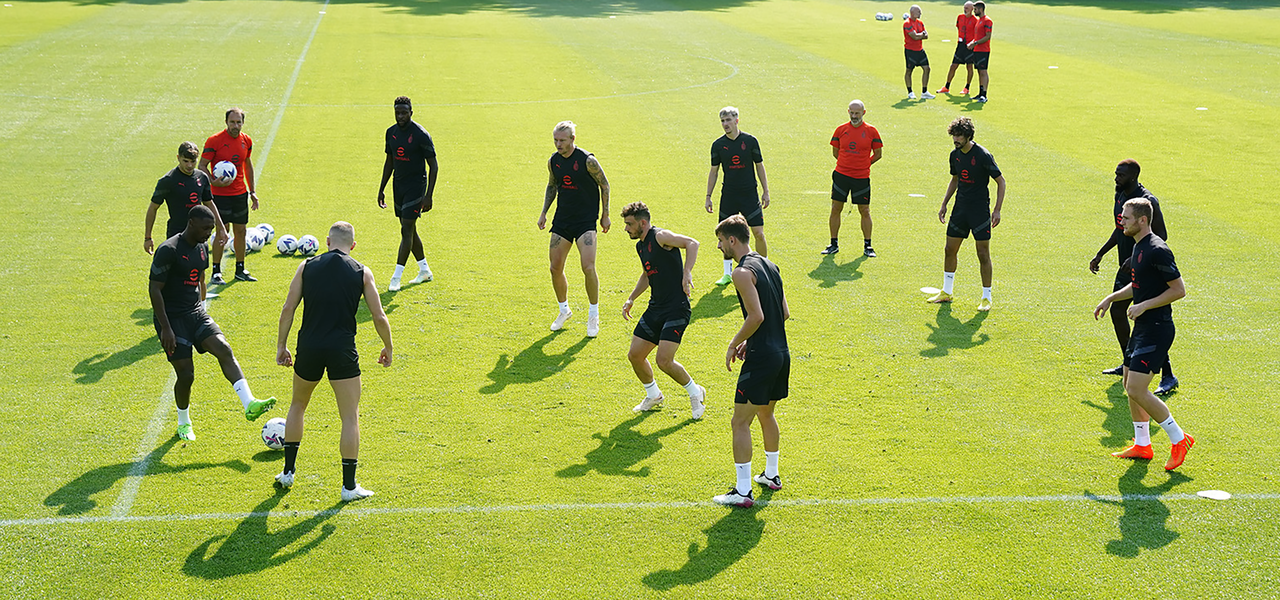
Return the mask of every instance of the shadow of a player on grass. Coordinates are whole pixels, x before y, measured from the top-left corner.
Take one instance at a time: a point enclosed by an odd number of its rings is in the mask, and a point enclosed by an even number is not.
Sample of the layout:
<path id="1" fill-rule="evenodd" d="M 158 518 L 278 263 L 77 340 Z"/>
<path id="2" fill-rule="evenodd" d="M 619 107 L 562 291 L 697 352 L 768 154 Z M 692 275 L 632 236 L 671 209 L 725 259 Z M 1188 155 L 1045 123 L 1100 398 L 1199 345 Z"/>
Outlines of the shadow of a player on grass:
<path id="1" fill-rule="evenodd" d="M 837 264 L 833 254 L 828 254 L 823 256 L 822 260 L 808 275 L 811 279 L 819 281 L 818 288 L 832 288 L 841 282 L 859 280 L 863 275 L 859 270 L 860 266 L 868 259 L 865 255 L 861 255 L 849 262 L 842 264 Z"/>
<path id="2" fill-rule="evenodd" d="M 989 313 L 978 310 L 976 315 L 967 322 L 963 322 L 952 316 L 952 303 L 943 303 L 938 306 L 937 325 L 925 323 L 932 330 L 927 340 L 935 346 L 921 351 L 920 355 L 926 357 L 938 357 L 945 356 L 952 350 L 961 350 L 974 348 L 988 341 L 990 337 L 984 333 L 979 334 L 978 330 Z"/>
<path id="3" fill-rule="evenodd" d="M 595 432 L 592 437 L 600 441 L 599 447 L 586 453 L 584 464 L 571 465 L 557 472 L 557 477 L 583 477 L 593 470 L 602 475 L 644 477 L 649 475 L 650 470 L 647 466 L 636 469 L 630 468 L 658 452 L 663 447 L 660 439 L 677 431 L 694 422 L 694 419 L 686 419 L 672 426 L 647 434 L 632 429 L 653 414 L 652 412 L 642 412 L 616 426 L 606 436 Z"/>
<path id="4" fill-rule="evenodd" d="M 676 570 L 665 569 L 648 574 L 641 579 L 644 584 L 654 590 L 667 591 L 681 585 L 692 586 L 711 579 L 731 566 L 751 551 L 762 539 L 765 523 L 759 516 L 774 492 L 765 488 L 758 490 L 757 505 L 749 509 L 732 509 L 715 523 L 703 531 L 707 537 L 706 545 L 700 547 L 697 542 L 691 542 L 687 549 L 687 562 Z"/>
<path id="5" fill-rule="evenodd" d="M 690 323 L 702 319 L 722 317 L 738 309 L 740 305 L 736 293 L 735 288 L 731 285 L 713 285 L 708 291 L 703 294 L 691 308 Z"/>
<path id="6" fill-rule="evenodd" d="M 163 352 L 158 337 L 154 333 L 150 333 L 132 347 L 109 354 L 99 353 L 81 360 L 71 371 L 78 376 L 75 381 L 81 384 L 91 384 L 99 382 L 107 372 L 130 366 L 145 358 Z M 151 308 L 139 308 L 130 315 L 139 327 L 153 328 L 152 313 Z"/>
<path id="7" fill-rule="evenodd" d="M 379 296 L 385 314 L 389 315 L 395 311 L 400 305 L 393 303 L 395 296 L 401 292 L 384 291 Z M 356 316 L 356 320 L 358 324 L 368 323 L 372 321 L 372 316 L 365 304 L 362 301 L 358 306 Z"/>
<path id="8" fill-rule="evenodd" d="M 1119 448 L 1128 446 L 1133 433 L 1132 420 L 1128 406 L 1128 399 L 1123 387 L 1123 381 L 1119 379 L 1105 391 L 1110 405 L 1108 406 L 1087 399 L 1081 400 L 1081 404 L 1097 409 L 1104 414 L 1104 421 L 1103 426 L 1109 435 L 1100 440 L 1101 445 L 1107 448 Z"/>
<path id="9" fill-rule="evenodd" d="M 585 337 L 559 354 L 548 355 L 545 351 L 546 345 L 567 330 L 561 329 L 545 336 L 517 354 L 513 359 L 504 353 L 499 356 L 493 369 L 486 376 L 493 382 L 479 389 L 479 393 L 494 394 L 503 391 L 508 385 L 541 381 L 563 370 L 574 360 L 574 356 L 585 347 L 591 338 Z"/>
<path id="10" fill-rule="evenodd" d="M 121 480 L 126 479 L 137 464 L 144 463 L 148 465 L 144 476 L 179 473 L 188 471 L 215 468 L 228 468 L 241 473 L 249 473 L 250 466 L 238 459 L 217 463 L 204 462 L 181 465 L 169 465 L 161 461 L 178 441 L 177 437 L 172 437 L 153 450 L 142 461 L 120 463 L 96 468 L 83 474 L 46 497 L 44 504 L 51 507 L 59 507 L 58 515 L 76 515 L 85 513 L 97 507 L 99 503 L 92 497 L 111 488 Z"/>
<path id="11" fill-rule="evenodd" d="M 187 575 L 212 580 L 259 572 L 284 563 L 307 553 L 321 544 L 336 531 L 336 526 L 325 521 L 338 514 L 344 505 L 340 502 L 298 523 L 273 531 L 268 526 L 269 514 L 287 494 L 289 490 L 276 490 L 274 494 L 255 507 L 249 516 L 240 522 L 231 534 L 214 536 L 201 544 L 188 555 L 182 570 Z M 288 552 L 283 551 L 304 538 L 322 524 L 320 533 Z M 212 555 L 208 554 L 210 547 L 219 540 L 223 540 Z M 282 515 L 276 515 L 276 519 L 287 519 Z"/>
<path id="12" fill-rule="evenodd" d="M 1118 526 L 1121 538 L 1106 542 L 1105 547 L 1108 554 L 1124 558 L 1136 558 L 1144 547 L 1149 550 L 1159 549 L 1175 541 L 1181 534 L 1167 528 L 1167 521 L 1171 513 L 1159 497 L 1172 491 L 1175 486 L 1194 480 L 1176 471 L 1169 473 L 1169 479 L 1160 485 L 1148 486 L 1142 482 L 1152 461 L 1134 460 L 1117 484 L 1122 499 L 1116 500 L 1099 497 L 1086 490 L 1083 495 L 1097 502 L 1121 507 L 1123 511 L 1118 520 Z"/>

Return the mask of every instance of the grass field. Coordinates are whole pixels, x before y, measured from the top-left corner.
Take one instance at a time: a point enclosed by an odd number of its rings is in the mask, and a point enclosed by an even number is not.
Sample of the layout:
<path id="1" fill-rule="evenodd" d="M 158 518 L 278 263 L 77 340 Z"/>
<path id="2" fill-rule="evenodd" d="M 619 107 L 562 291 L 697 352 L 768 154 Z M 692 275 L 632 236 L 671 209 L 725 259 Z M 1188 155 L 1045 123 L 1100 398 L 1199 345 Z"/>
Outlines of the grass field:
<path id="1" fill-rule="evenodd" d="M 1280 597 L 1280 434 L 1269 386 L 1280 377 L 1276 191 L 1280 178 L 1280 2 L 995 2 L 991 103 L 903 101 L 900 24 L 872 18 L 909 5 L 829 0 L 185 2 L 11 1 L 0 13 L 0 376 L 0 453 L 7 493 L 0 495 L 0 596 L 16 598 L 231 597 L 1109 597 Z M 360 259 L 386 288 L 398 239 L 394 218 L 375 203 L 392 98 L 405 93 L 435 140 L 441 168 L 435 208 L 420 224 L 436 281 L 381 295 L 397 340 L 394 365 L 376 367 L 377 337 L 363 312 L 360 341 L 365 367 L 360 482 L 379 494 L 356 505 L 339 506 L 338 419 L 327 385 L 317 391 L 291 492 L 271 488 L 283 457 L 265 449 L 210 356 L 197 357 L 192 413 L 199 441 L 175 444 L 170 372 L 151 325 L 141 221 L 155 180 L 173 167 L 176 145 L 220 131 L 226 107 L 245 108 L 263 208 L 250 217 L 283 233 L 320 235 L 339 218 L 355 224 Z M 733 483 L 728 422 L 735 374 L 723 370 L 724 348 L 742 320 L 732 290 L 711 285 L 721 272 L 711 216 L 702 211 L 709 144 L 721 134 L 716 111 L 729 103 L 742 109 L 741 128 L 761 139 L 772 195 L 765 227 L 791 303 L 792 394 L 779 405 L 784 486 L 754 510 L 727 510 L 709 501 Z M 1090 316 L 1112 279 L 1085 266 L 1109 233 L 1114 164 L 1129 156 L 1142 162 L 1142 182 L 1160 198 L 1189 295 L 1174 307 L 1179 330 L 1172 357 L 1182 385 L 1169 406 L 1198 442 L 1184 467 L 1170 476 L 1161 467 L 1167 437 L 1154 432 L 1158 461 L 1129 463 L 1109 458 L 1133 433 L 1119 380 L 1098 373 L 1119 360 L 1110 324 Z M 705 420 L 688 421 L 679 387 L 659 374 L 671 406 L 639 417 L 629 410 L 643 392 L 625 360 L 631 332 L 619 310 L 640 271 L 617 212 L 635 199 L 651 205 L 655 223 L 702 241 L 693 294 L 694 320 L 677 357 L 711 393 Z M 586 339 L 583 279 L 570 256 L 570 327 L 548 332 L 556 308 L 546 272 L 547 234 L 536 229 L 554 123 L 577 121 L 579 145 L 598 156 L 613 186 L 614 228 L 600 240 L 602 334 Z M 971 242 L 963 248 L 953 306 L 925 305 L 919 287 L 940 285 L 944 229 L 935 216 L 947 183 L 948 121 L 969 114 L 1010 182 L 1003 222 L 994 234 L 995 310 L 978 314 L 979 280 Z M 229 285 L 211 306 L 257 394 L 288 398 L 291 372 L 273 364 L 277 316 L 297 260 L 263 252 L 248 259 L 259 283 Z M 885 138 L 884 159 L 873 168 L 876 260 L 856 257 L 857 219 L 846 213 L 844 254 L 818 256 L 828 239 L 829 137 L 856 97 Z M 951 53 L 956 4 L 922 3 L 936 90 Z M 1194 496 L 1212 488 L 1236 494 L 1223 503 Z"/>

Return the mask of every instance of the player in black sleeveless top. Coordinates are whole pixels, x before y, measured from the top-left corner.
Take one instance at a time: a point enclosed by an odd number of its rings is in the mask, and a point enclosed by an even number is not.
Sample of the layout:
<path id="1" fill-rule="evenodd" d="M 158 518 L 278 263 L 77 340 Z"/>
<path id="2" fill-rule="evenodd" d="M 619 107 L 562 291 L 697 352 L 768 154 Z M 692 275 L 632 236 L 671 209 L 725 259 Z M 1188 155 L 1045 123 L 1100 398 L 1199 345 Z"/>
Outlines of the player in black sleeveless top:
<path id="1" fill-rule="evenodd" d="M 720 170 L 724 170 L 719 216 L 720 222 L 733 214 L 742 214 L 750 227 L 754 238 L 757 252 L 762 256 L 767 256 L 767 245 L 763 228 L 763 209 L 768 208 L 770 201 L 769 189 L 761 149 L 757 139 L 738 128 L 739 114 L 737 107 L 725 106 L 718 114 L 725 133 L 711 145 L 711 167 L 709 171 L 705 209 L 710 214 L 713 210 L 712 197 Z M 717 281 L 715 285 L 726 285 L 731 281 L 732 261 L 725 260 L 723 277 Z M 763 194 L 757 196 L 757 177 Z"/>
<path id="2" fill-rule="evenodd" d="M 199 157 L 199 150 L 193 142 L 183 141 L 177 151 L 178 165 L 157 181 L 145 218 L 144 239 L 144 251 L 151 255 L 155 246 L 151 235 L 159 209 L 163 204 L 168 206 L 169 217 L 166 224 L 165 240 L 174 236 L 185 230 L 190 209 L 197 205 L 204 205 L 212 210 L 215 218 L 215 229 L 219 242 L 225 242 L 227 233 L 214 203 L 208 175 L 196 168 Z"/>
<path id="3" fill-rule="evenodd" d="M 1094 310 L 1096 320 L 1115 302 L 1132 298 L 1133 302 L 1127 310 L 1127 316 L 1134 321 L 1133 331 L 1125 356 L 1124 383 L 1135 432 L 1134 443 L 1130 448 L 1112 454 L 1119 458 L 1153 459 L 1148 421 L 1155 420 L 1168 435 L 1172 444 L 1170 457 L 1165 466 L 1165 470 L 1173 470 L 1182 464 L 1187 452 L 1195 443 L 1194 437 L 1184 433 L 1175 421 L 1167 407 L 1149 388 L 1154 375 L 1165 361 L 1175 336 L 1171 303 L 1185 296 L 1186 290 L 1172 253 L 1164 242 L 1151 231 L 1153 208 L 1150 202 L 1141 198 L 1127 200 L 1123 207 L 1121 221 L 1124 233 L 1136 241 L 1131 259 L 1132 277 L 1130 284 L 1106 297 Z"/>
<path id="4" fill-rule="evenodd" d="M 348 255 L 355 245 L 353 226 L 341 221 L 331 226 L 326 242 L 329 252 L 307 260 L 295 272 L 280 319 L 277 343 L 277 364 L 294 367 L 293 394 L 286 423 L 285 440 L 285 466 L 275 480 L 281 487 L 288 488 L 293 484 L 297 454 L 304 430 L 304 414 L 312 394 L 326 370 L 335 395 L 342 424 L 340 446 L 343 468 L 342 501 L 358 500 L 374 494 L 355 482 L 360 439 L 359 430 L 360 372 L 355 341 L 356 327 L 355 316 L 362 296 L 368 307 L 376 329 L 384 345 L 377 362 L 385 367 L 392 362 L 392 342 L 389 322 L 382 307 L 372 271 Z M 301 302 L 303 306 L 303 322 L 298 336 L 296 361 L 286 346 L 297 306 Z"/>
<path id="5" fill-rule="evenodd" d="M 698 242 L 694 239 L 652 226 L 650 211 L 642 201 L 626 205 L 621 213 L 628 236 L 637 240 L 636 248 L 643 270 L 634 289 L 623 305 L 623 317 L 630 321 L 633 303 L 646 289 L 650 289 L 650 302 L 633 333 L 628 359 L 646 391 L 646 397 L 632 410 L 639 412 L 656 409 L 665 400 L 656 382 L 648 357 L 656 347 L 658 367 L 687 390 L 689 395 L 692 419 L 700 419 L 704 411 L 705 388 L 695 383 L 683 366 L 675 360 L 675 355 L 691 317 L 689 297 L 692 285 L 692 271 L 697 260 Z M 686 251 L 686 259 L 681 259 L 681 248 Z"/>
<path id="6" fill-rule="evenodd" d="M 784 323 L 790 316 L 778 268 L 774 263 L 750 250 L 748 224 L 741 215 L 733 215 L 719 224 L 716 230 L 718 245 L 725 258 L 739 262 L 732 276 L 744 316 L 744 323 L 729 344 L 725 358 L 725 367 L 731 371 L 734 360 L 742 359 L 743 363 L 737 384 L 732 422 L 734 463 L 737 477 L 735 486 L 729 492 L 712 498 L 716 503 L 750 508 L 754 503 L 751 487 L 752 457 L 751 422 L 759 419 L 766 456 L 766 468 L 753 480 L 774 491 L 782 487 L 778 470 L 779 431 L 774 412 L 776 402 L 788 395 L 790 358 Z"/>
<path id="7" fill-rule="evenodd" d="M 575 145 L 576 125 L 568 120 L 557 124 L 552 134 L 557 151 L 548 161 L 549 179 L 540 216 L 537 222 L 539 229 L 545 229 L 547 214 L 553 201 L 559 203 L 552 223 L 549 254 L 553 287 L 559 307 L 558 315 L 549 328 L 558 332 L 572 315 L 567 299 L 568 285 L 564 270 L 569 250 L 577 243 L 589 302 L 587 333 L 588 337 L 597 337 L 599 328 L 599 285 L 595 266 L 597 250 L 595 224 L 598 217 L 601 233 L 607 233 L 610 227 L 609 210 L 609 183 L 597 159 Z"/>

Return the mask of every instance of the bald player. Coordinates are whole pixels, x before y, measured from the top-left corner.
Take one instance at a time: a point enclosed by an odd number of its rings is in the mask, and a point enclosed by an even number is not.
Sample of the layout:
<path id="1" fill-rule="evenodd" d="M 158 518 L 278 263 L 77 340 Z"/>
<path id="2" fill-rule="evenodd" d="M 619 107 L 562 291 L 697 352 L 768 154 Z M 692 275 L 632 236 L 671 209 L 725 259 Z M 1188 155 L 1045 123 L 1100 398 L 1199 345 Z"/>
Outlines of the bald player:
<path id="1" fill-rule="evenodd" d="M 963 13 L 957 16 L 956 24 L 957 32 L 957 45 L 947 77 L 945 85 L 938 90 L 937 94 L 946 94 L 950 92 L 949 88 L 959 65 L 964 64 L 967 68 L 967 76 L 964 89 L 962 90 L 961 95 L 967 96 L 974 76 L 973 51 L 967 44 L 971 36 L 977 21 L 974 15 L 974 1 L 966 1 L 963 6 Z"/>
<path id="2" fill-rule="evenodd" d="M 821 254 L 834 254 L 839 252 L 838 236 L 841 225 L 841 216 L 846 202 L 850 201 L 857 206 L 861 217 L 861 228 L 864 238 L 864 255 L 868 257 L 877 256 L 872 247 L 872 221 L 869 208 L 871 196 L 870 167 L 882 157 L 882 140 L 876 128 L 864 121 L 866 109 L 862 100 L 853 100 L 848 106 L 849 121 L 836 128 L 831 139 L 832 152 L 838 163 L 832 174 L 831 209 L 829 224 L 831 239 L 829 245 Z"/>

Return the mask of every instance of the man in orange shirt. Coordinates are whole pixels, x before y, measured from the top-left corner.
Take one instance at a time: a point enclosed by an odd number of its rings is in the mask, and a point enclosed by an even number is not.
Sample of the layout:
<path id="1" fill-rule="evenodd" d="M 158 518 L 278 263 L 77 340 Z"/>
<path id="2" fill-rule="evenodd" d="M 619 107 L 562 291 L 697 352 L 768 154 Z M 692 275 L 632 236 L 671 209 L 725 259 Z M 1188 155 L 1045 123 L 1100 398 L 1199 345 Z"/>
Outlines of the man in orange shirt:
<path id="1" fill-rule="evenodd" d="M 883 143 L 876 128 L 864 122 L 865 106 L 861 100 L 854 100 L 848 105 L 849 122 L 837 127 L 831 139 L 833 157 L 837 158 L 837 165 L 832 174 L 831 211 L 829 223 L 832 242 L 821 254 L 834 254 L 839 251 L 838 235 L 841 224 L 841 214 L 847 200 L 851 197 L 853 204 L 857 205 L 861 216 L 861 227 L 864 238 L 864 255 L 868 257 L 876 256 L 871 244 L 872 224 L 869 208 L 871 194 L 870 167 L 881 158 Z"/>
<path id="2" fill-rule="evenodd" d="M 974 23 L 974 29 L 967 46 L 973 50 L 973 58 L 974 68 L 978 70 L 980 86 L 979 94 L 972 99 L 981 103 L 987 102 L 986 92 L 989 80 L 988 69 L 990 50 L 990 41 L 992 37 L 992 20 L 985 15 L 985 3 L 980 0 L 974 3 L 974 12 L 977 19 Z"/>
<path id="3" fill-rule="evenodd" d="M 922 88 L 921 99 L 931 99 L 936 96 L 928 92 L 928 83 L 930 72 L 927 56 L 923 49 L 923 40 L 928 38 L 928 34 L 923 23 L 920 19 L 922 12 L 918 5 L 913 5 L 910 9 L 910 18 L 904 22 L 903 28 L 906 65 L 905 80 L 908 93 L 907 99 L 916 99 L 912 87 L 912 74 L 916 66 L 922 67 Z"/>
<path id="4" fill-rule="evenodd" d="M 253 140 L 246 134 L 241 132 L 246 114 L 239 108 L 230 108 L 225 115 L 226 129 L 209 137 L 205 143 L 198 168 L 209 176 L 214 202 L 218 209 L 222 222 L 233 227 L 234 249 L 236 260 L 235 279 L 242 281 L 257 281 L 245 269 L 246 233 L 250 204 L 254 211 L 259 208 L 254 171 L 250 156 L 253 149 Z M 214 285 L 226 284 L 221 272 L 221 261 L 224 250 L 225 241 L 216 240 L 212 252 L 213 263 L 210 283 Z M 220 180 L 212 175 L 212 167 L 223 161 L 229 161 L 236 166 L 236 176 L 229 180 Z"/>
<path id="5" fill-rule="evenodd" d="M 967 68 L 967 79 L 961 95 L 968 96 L 974 73 L 972 50 L 968 47 L 967 42 L 970 38 L 977 19 L 973 14 L 974 10 L 974 2 L 968 0 L 963 6 L 963 13 L 957 16 L 956 24 L 957 30 L 957 46 L 950 69 L 948 73 L 946 83 L 937 93 L 942 94 L 949 94 L 949 88 L 959 65 L 965 64 Z"/>

